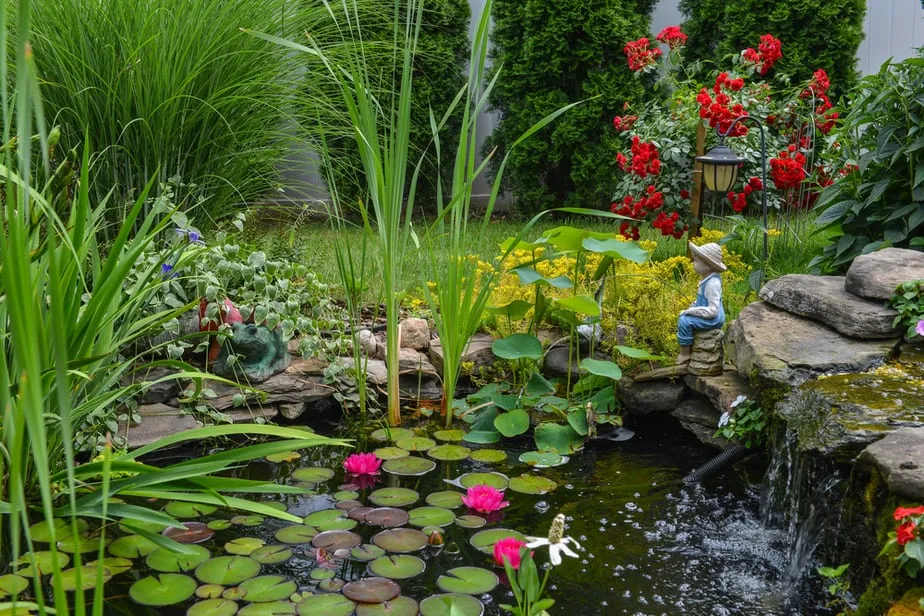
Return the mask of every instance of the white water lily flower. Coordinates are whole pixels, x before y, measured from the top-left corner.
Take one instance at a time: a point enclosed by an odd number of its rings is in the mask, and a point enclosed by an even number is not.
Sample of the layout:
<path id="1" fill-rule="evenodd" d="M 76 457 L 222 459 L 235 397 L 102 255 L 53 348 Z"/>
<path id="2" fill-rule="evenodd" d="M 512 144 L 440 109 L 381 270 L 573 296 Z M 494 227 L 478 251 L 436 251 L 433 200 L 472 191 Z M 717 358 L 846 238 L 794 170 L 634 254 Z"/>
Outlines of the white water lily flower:
<path id="1" fill-rule="evenodd" d="M 747 397 L 743 395 L 740 395 L 736 397 L 736 398 L 730 405 L 731 408 L 735 408 L 747 400 Z"/>
<path id="2" fill-rule="evenodd" d="M 732 415 L 728 412 L 724 412 L 721 416 L 718 423 L 718 427 L 723 427 L 729 423 L 731 416 Z"/>
<path id="3" fill-rule="evenodd" d="M 571 543 L 576 549 L 580 550 L 581 546 L 574 538 L 563 536 L 565 518 L 564 514 L 557 514 L 553 521 L 547 538 L 532 537 L 526 536 L 527 543 L 526 547 L 531 549 L 543 546 L 549 546 L 550 560 L 553 566 L 561 565 L 562 559 L 561 554 L 562 552 L 568 556 L 578 558 L 578 555 L 567 546 Z"/>

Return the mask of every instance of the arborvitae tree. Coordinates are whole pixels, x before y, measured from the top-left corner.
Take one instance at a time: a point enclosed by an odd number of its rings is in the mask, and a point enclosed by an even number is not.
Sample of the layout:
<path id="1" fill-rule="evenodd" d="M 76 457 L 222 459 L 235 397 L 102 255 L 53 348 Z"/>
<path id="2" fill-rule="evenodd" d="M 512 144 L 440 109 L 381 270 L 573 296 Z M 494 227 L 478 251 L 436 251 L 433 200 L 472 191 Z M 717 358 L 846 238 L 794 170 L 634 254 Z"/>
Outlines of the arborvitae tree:
<path id="1" fill-rule="evenodd" d="M 650 14 L 657 0 L 494 0 L 493 66 L 502 70 L 490 102 L 502 117 L 486 145 L 485 152 L 497 147 L 493 163 L 495 170 L 507 148 L 537 120 L 570 103 L 586 100 L 513 150 L 504 176 L 505 190 L 514 195 L 517 209 L 525 214 L 556 206 L 602 207 L 609 204 L 616 181 L 617 167 L 613 158 L 618 146 L 611 118 L 622 112 L 624 103 L 636 101 L 644 94 L 643 83 L 629 70 L 623 48 L 627 42 L 649 34 Z"/>
<path id="2" fill-rule="evenodd" d="M 772 34 L 782 42 L 783 58 L 773 67 L 771 75 L 787 75 L 795 82 L 810 79 L 815 69 L 824 68 L 830 78 L 832 99 L 846 93 L 857 81 L 857 52 L 863 37 L 863 24 L 867 0 L 733 0 L 680 0 L 680 9 L 686 18 L 681 27 L 689 37 L 685 53 L 687 58 L 718 62 L 727 54 L 735 54 L 749 47 L 756 49 L 763 34 Z"/>

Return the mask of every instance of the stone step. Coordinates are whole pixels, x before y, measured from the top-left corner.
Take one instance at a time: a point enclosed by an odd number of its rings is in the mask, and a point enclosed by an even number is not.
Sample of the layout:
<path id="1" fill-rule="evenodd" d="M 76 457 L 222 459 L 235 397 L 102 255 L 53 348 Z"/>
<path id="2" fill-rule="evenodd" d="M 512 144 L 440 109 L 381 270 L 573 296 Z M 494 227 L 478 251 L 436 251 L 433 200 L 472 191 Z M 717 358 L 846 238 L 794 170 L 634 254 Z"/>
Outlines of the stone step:
<path id="1" fill-rule="evenodd" d="M 905 427 L 895 431 L 865 448 L 859 459 L 876 467 L 884 477 L 891 492 L 915 501 L 924 501 L 924 428 Z"/>
<path id="2" fill-rule="evenodd" d="M 734 443 L 714 434 L 718 429 L 718 423 L 721 413 L 708 401 L 697 398 L 682 401 L 671 413 L 686 430 L 690 432 L 703 444 L 722 450 L 731 447 Z"/>
<path id="3" fill-rule="evenodd" d="M 710 376 L 700 375 L 689 375 L 685 377 L 684 382 L 688 388 L 706 397 L 716 410 L 718 414 L 731 410 L 733 402 L 740 396 L 753 399 L 753 394 L 745 379 L 732 369 L 725 369 L 721 375 Z"/>
<path id="4" fill-rule="evenodd" d="M 729 339 L 734 346 L 735 362 L 739 374 L 749 379 L 753 377 L 784 385 L 798 385 L 820 374 L 849 372 L 863 372 L 885 361 L 893 353 L 899 339 L 888 339 L 864 341 L 844 337 L 829 327 L 811 320 L 788 313 L 761 300 L 746 306 L 729 328 Z"/>
<path id="5" fill-rule="evenodd" d="M 898 285 L 909 281 L 924 280 L 924 252 L 914 250 L 889 247 L 869 254 L 858 256 L 851 265 L 847 273 L 845 282 L 846 290 L 860 297 L 883 300 L 889 299 Z"/>
<path id="6" fill-rule="evenodd" d="M 777 307 L 790 313 L 809 318 L 826 324 L 845 336 L 864 339 L 894 338 L 900 335 L 892 324 L 898 312 L 884 306 L 883 302 L 863 299 L 845 290 L 845 277 L 789 274 L 768 282 L 759 293 L 760 298 Z"/>

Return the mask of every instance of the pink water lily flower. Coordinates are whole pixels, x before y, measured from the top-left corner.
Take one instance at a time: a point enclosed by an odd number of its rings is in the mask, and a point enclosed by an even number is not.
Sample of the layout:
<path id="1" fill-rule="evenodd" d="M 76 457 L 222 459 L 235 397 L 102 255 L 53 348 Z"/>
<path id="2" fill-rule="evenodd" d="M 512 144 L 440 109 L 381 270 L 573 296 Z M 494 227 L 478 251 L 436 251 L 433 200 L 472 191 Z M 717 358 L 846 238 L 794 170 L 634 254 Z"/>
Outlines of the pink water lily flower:
<path id="1" fill-rule="evenodd" d="M 508 562 L 514 570 L 518 570 L 521 563 L 521 548 L 526 547 L 526 542 L 512 537 L 507 537 L 496 542 L 493 549 L 493 553 L 495 564 L 502 567 L 504 566 L 504 559 Z"/>
<path id="2" fill-rule="evenodd" d="M 462 497 L 463 503 L 471 509 L 481 513 L 491 513 L 499 510 L 509 505 L 509 502 L 503 500 L 503 493 L 494 487 L 479 484 L 468 488 L 466 495 Z"/>
<path id="3" fill-rule="evenodd" d="M 344 462 L 343 466 L 347 473 L 355 475 L 373 475 L 378 474 L 379 468 L 381 466 L 382 460 L 373 453 L 358 453 L 349 455 Z"/>

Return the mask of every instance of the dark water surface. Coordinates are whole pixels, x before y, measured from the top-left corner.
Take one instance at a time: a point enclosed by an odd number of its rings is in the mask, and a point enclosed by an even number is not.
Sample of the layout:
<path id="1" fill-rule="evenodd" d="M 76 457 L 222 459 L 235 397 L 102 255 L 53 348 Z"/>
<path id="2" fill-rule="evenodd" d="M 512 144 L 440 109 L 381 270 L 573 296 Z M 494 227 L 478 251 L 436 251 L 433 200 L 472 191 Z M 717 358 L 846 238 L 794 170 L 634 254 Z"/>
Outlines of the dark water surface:
<path id="1" fill-rule="evenodd" d="M 550 574 L 550 594 L 557 601 L 551 612 L 555 616 L 620 615 L 745 615 L 781 616 L 826 614 L 806 582 L 791 581 L 786 533 L 762 528 L 759 511 L 759 483 L 766 459 L 750 460 L 700 486 L 682 487 L 681 478 L 715 454 L 684 433 L 676 423 L 659 420 L 635 426 L 636 438 L 601 449 L 589 448 L 572 456 L 568 465 L 534 471 L 559 483 L 558 489 L 549 495 L 531 496 L 506 491 L 510 506 L 503 510 L 502 520 L 487 527 L 509 527 L 528 535 L 545 536 L 556 513 L 567 515 L 567 535 L 576 538 L 584 548 L 578 559 L 568 558 Z M 291 464 L 258 463 L 245 470 L 243 476 L 287 482 L 289 474 L 299 466 L 325 466 L 338 472 L 315 496 L 283 498 L 289 512 L 300 516 L 334 506 L 332 495 L 343 482 L 342 461 L 347 451 L 320 448 L 303 452 L 303 459 Z M 464 565 L 492 568 L 492 559 L 469 546 L 468 539 L 475 531 L 452 526 L 446 528 L 447 549 L 438 554 L 417 554 L 427 561 L 427 570 L 416 578 L 401 582 L 403 593 L 419 600 L 437 592 L 434 580 L 445 570 Z M 516 460 L 522 450 L 510 450 L 507 463 L 485 465 L 472 461 L 438 462 L 435 470 L 423 477 L 397 477 L 383 473 L 375 487 L 400 486 L 419 490 L 422 500 L 410 507 L 421 506 L 427 493 L 453 488 L 441 480 L 473 471 L 496 470 L 514 477 L 530 469 Z M 286 564 L 263 567 L 261 574 L 281 574 L 298 581 L 301 591 L 316 588 L 308 575 L 317 563 L 305 553 L 308 546 L 294 546 L 296 556 Z M 219 532 L 206 545 L 215 556 L 223 554 L 222 543 L 239 536 L 259 536 L 274 544 L 273 532 L 288 523 L 269 519 L 261 528 L 232 528 Z M 110 613 L 153 614 L 183 614 L 185 609 L 141 609 L 125 597 L 128 584 L 111 586 L 119 597 L 108 603 Z M 504 584 L 482 598 L 488 615 L 503 614 L 497 603 L 514 602 Z M 346 562 L 340 575 L 348 580 L 364 575 L 365 563 Z M 378 530 L 361 525 L 354 530 L 367 539 Z M 537 563 L 548 561 L 547 547 L 536 549 Z M 359 499 L 366 505 L 367 489 Z M 211 518 L 234 515 L 220 512 Z"/>

